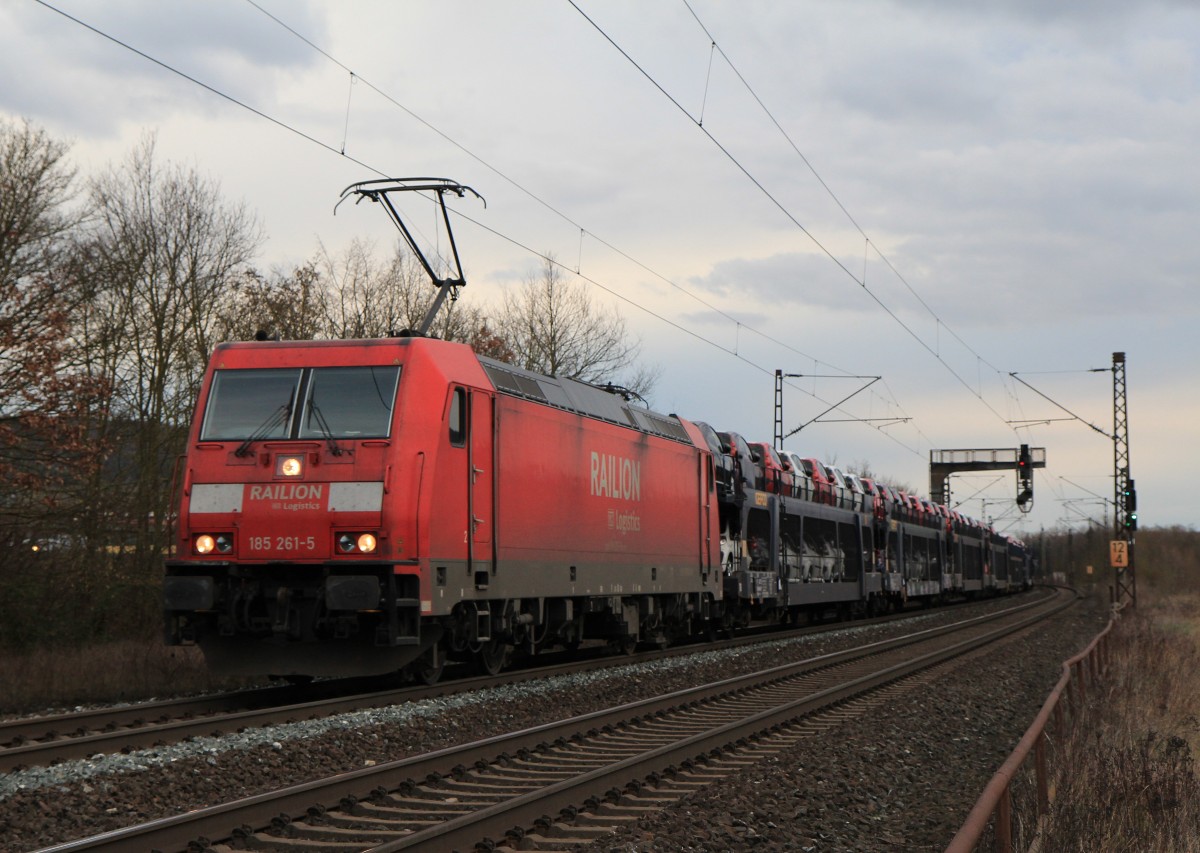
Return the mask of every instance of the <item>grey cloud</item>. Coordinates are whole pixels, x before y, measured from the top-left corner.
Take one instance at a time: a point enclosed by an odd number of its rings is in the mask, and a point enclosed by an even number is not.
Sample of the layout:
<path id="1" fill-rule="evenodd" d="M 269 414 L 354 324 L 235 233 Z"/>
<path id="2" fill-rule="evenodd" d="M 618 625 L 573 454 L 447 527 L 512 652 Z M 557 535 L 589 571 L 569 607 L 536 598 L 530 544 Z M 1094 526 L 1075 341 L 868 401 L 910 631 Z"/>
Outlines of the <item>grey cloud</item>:
<path id="1" fill-rule="evenodd" d="M 0 97 L 0 108 L 29 116 L 69 116 L 71 133 L 106 135 L 115 132 L 118 121 L 140 120 L 151 125 L 183 104 L 217 105 L 215 100 L 187 81 L 113 41 L 47 9 L 31 5 L 8 11 L 10 26 L 0 29 L 0 71 L 11 84 Z M 102 4 L 63 4 L 64 11 L 101 32 L 225 93 L 269 108 L 277 73 L 293 73 L 327 60 L 248 4 L 227 2 L 218 6 L 197 1 L 152 4 L 123 0 Z M 311 3 L 288 5 L 287 19 L 319 43 L 327 37 L 327 27 Z M 52 64 L 37 60 L 48 44 L 56 59 Z"/>

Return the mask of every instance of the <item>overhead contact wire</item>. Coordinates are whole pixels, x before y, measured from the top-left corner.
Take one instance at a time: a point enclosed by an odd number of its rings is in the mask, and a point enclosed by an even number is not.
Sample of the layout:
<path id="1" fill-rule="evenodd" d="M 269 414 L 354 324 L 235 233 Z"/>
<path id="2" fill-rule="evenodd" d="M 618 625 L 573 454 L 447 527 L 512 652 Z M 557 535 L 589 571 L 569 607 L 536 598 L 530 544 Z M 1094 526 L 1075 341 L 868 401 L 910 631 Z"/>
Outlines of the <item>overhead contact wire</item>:
<path id="1" fill-rule="evenodd" d="M 735 158 L 635 60 L 572 0 L 567 1 L 624 57 L 674 105 L 690 119 L 801 231 L 856 283 L 896 322 L 954 376 L 965 389 L 983 403 L 987 409 L 1008 426 L 1007 420 L 980 394 L 974 391 L 969 384 L 941 355 L 936 349 L 930 347 L 921 336 L 906 324 L 865 284 L 865 273 L 861 280 L 838 259 L 809 231 L 793 217 L 774 196 Z M 933 310 L 868 236 L 853 216 L 808 160 L 720 46 L 687 0 L 683 0 L 685 6 L 731 69 L 816 179 L 863 237 L 875 253 L 935 320 L 949 332 L 958 342 L 997 372 L 1001 372 L 987 361 L 940 319 Z"/>
<path id="2" fill-rule="evenodd" d="M 321 148 L 358 165 L 381 177 L 389 177 L 386 173 L 283 121 L 186 73 L 114 36 L 107 33 L 43 0 L 36 0 L 39 4 L 104 39 L 135 54 L 165 70 Z M 734 357 L 764 374 L 773 375 L 773 371 L 746 358 L 656 313 L 594 279 L 580 274 L 581 278 L 613 296 L 698 340 Z M 468 154 L 514 186 L 568 221 L 573 222 L 570 218 L 551 207 L 514 181 L 485 162 L 361 77 L 353 75 L 359 80 L 417 120 Z M 523 243 L 496 230 L 456 210 L 458 216 L 534 255 L 569 270 L 557 262 Z M 351 73 L 350 69 L 250 0 L 246 0 L 262 12 L 336 64 Z M 918 456 L 922 454 L 888 433 L 883 428 L 868 424 L 898 445 Z M 788 382 L 787 385 L 823 403 L 829 404 L 817 395 Z M 684 292 L 688 292 L 664 277 L 658 276 Z M 775 340 L 755 330 L 750 330 L 768 339 Z M 848 372 L 834 365 L 827 365 L 836 370 Z M 624 257 L 630 257 L 611 246 Z M 639 262 L 634 261 L 647 270 L 653 272 Z M 734 319 L 740 328 L 744 324 Z"/>

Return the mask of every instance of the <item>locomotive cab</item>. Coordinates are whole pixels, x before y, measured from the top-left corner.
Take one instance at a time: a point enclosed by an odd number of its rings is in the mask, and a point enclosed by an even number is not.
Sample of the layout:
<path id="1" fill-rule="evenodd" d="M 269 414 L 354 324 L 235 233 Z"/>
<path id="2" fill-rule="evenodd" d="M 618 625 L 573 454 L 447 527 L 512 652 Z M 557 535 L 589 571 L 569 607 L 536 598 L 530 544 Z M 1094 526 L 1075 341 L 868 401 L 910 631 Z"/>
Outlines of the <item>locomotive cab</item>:
<path id="1" fill-rule="evenodd" d="M 198 642 L 213 669 L 224 672 L 321 675 L 357 671 L 390 671 L 408 663 L 436 641 L 436 631 L 421 632 L 422 568 L 417 553 L 419 482 L 426 467 L 435 468 L 456 436 L 466 434 L 453 390 L 484 379 L 470 349 L 451 346 L 434 362 L 412 338 L 374 341 L 224 344 L 215 351 L 199 398 L 186 458 L 174 559 L 167 560 L 164 594 L 168 643 Z"/>

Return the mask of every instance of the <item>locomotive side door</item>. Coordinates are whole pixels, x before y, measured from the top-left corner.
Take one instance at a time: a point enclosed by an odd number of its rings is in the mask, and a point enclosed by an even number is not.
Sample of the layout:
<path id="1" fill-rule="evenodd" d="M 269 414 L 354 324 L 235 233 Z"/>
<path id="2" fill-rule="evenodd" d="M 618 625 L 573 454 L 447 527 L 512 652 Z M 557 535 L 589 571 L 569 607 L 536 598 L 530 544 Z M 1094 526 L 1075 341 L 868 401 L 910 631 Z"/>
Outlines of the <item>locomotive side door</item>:
<path id="1" fill-rule="evenodd" d="M 709 454 L 701 454 L 699 458 L 700 464 L 700 487 L 701 491 L 699 535 L 700 567 L 702 574 L 712 570 L 713 530 L 719 531 L 719 522 L 716 518 L 716 485 L 713 456 Z"/>
<path id="2" fill-rule="evenodd" d="M 471 389 L 468 410 L 468 510 L 467 529 L 471 531 L 468 543 L 468 565 L 477 587 L 486 586 L 487 580 L 495 571 L 493 527 L 495 523 L 494 504 L 495 463 L 494 446 L 494 397 L 485 391 Z"/>

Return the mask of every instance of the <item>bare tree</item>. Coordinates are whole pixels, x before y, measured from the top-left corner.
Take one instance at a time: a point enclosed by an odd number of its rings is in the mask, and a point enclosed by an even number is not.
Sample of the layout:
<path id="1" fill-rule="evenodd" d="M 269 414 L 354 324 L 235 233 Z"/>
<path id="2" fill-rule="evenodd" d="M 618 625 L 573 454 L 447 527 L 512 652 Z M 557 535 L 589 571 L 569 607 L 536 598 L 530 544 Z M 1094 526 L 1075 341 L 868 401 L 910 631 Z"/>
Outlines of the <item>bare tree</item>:
<path id="1" fill-rule="evenodd" d="M 52 517 L 61 505 L 62 471 L 68 467 L 85 469 L 89 460 L 76 454 L 83 448 L 84 421 L 78 414 L 94 402 L 100 391 L 98 384 L 70 368 L 69 321 L 81 297 L 71 278 L 63 273 L 61 261 L 69 232 L 79 221 L 68 209 L 75 174 L 65 161 L 67 147 L 32 125 L 0 119 L 0 434 L 0 525 L 11 534 L 30 525 L 55 527 Z"/>
<path id="2" fill-rule="evenodd" d="M 66 211 L 66 202 L 70 200 L 75 172 L 65 161 L 68 146 L 50 138 L 45 131 L 29 124 L 0 118 L 0 214 L 0 282 L 10 285 L 28 281 L 36 276 L 49 274 L 64 243 L 63 238 L 78 224 L 78 217 Z"/>
<path id="3" fill-rule="evenodd" d="M 620 385 L 644 396 L 648 394 L 657 378 L 656 371 L 635 364 L 642 344 L 628 334 L 624 319 L 614 310 L 596 306 L 581 285 L 565 278 L 561 267 L 548 255 L 538 275 L 529 277 L 514 291 L 507 292 L 498 319 L 498 326 L 515 355 L 515 363 L 527 369 L 588 382 Z"/>
<path id="4" fill-rule="evenodd" d="M 116 522 L 149 565 L 161 559 L 169 510 L 170 464 L 180 450 L 203 370 L 219 333 L 219 307 L 230 299 L 234 283 L 242 278 L 260 239 L 257 222 L 244 206 L 225 203 L 215 183 L 179 166 L 160 166 L 154 155 L 154 139 L 148 136 L 123 164 L 91 181 L 90 203 L 94 217 L 76 252 L 80 274 L 89 284 L 91 300 L 78 319 L 81 347 L 87 354 L 89 370 L 112 386 L 111 405 L 94 429 L 119 451 L 109 458 L 105 478 L 120 485 L 104 506 L 122 508 L 124 517 Z M 114 522 L 94 519 L 97 525 L 113 529 Z"/>
<path id="5" fill-rule="evenodd" d="M 103 398 L 104 387 L 76 366 L 70 339 L 71 323 L 83 295 L 63 263 L 78 218 L 70 209 L 75 174 L 66 161 L 67 146 L 27 123 L 0 119 L 0 566 L 0 648 L 24 647 L 62 634 L 61 626 L 87 623 L 78 610 L 61 606 L 65 595 L 77 591 L 83 573 L 75 569 L 87 565 L 81 554 L 47 553 L 46 548 L 66 544 L 81 503 L 76 485 L 98 469 L 101 457 L 88 432 L 89 415 Z M 61 619 L 49 615 L 57 608 Z"/>
<path id="6" fill-rule="evenodd" d="M 481 314 L 474 328 L 471 332 L 466 341 L 478 355 L 486 356 L 509 363 L 515 362 L 516 357 L 511 347 L 506 339 L 492 328 L 491 322 Z"/>
<path id="7" fill-rule="evenodd" d="M 222 309 L 217 331 L 218 338 L 225 341 L 254 339 L 259 332 L 284 340 L 307 340 L 322 336 L 326 327 L 326 281 L 311 260 L 296 267 L 289 273 L 276 272 L 266 278 L 255 270 L 247 270 L 234 285 L 234 291 Z"/>
<path id="8" fill-rule="evenodd" d="M 234 292 L 222 309 L 218 335 L 225 340 L 248 340 L 261 331 L 283 340 L 334 339 L 377 337 L 419 327 L 438 292 L 416 259 L 397 243 L 391 256 L 379 262 L 370 243 L 355 240 L 343 253 L 334 256 L 322 245 L 315 256 L 286 274 L 277 271 L 267 278 L 250 269 L 234 286 Z M 477 308 L 452 301 L 444 304 L 431 333 L 443 339 L 467 343 L 481 354 L 509 361 L 513 354 L 488 318 Z"/>
<path id="9" fill-rule="evenodd" d="M 378 337 L 403 330 L 418 328 L 438 293 L 419 261 L 398 243 L 386 260 L 378 261 L 371 243 L 356 240 L 339 256 L 332 256 L 322 245 L 317 262 L 326 280 L 325 334 L 332 338 Z M 475 338 L 486 339 L 478 330 L 486 327 L 486 320 L 478 310 L 454 301 L 444 303 L 431 331 L 432 335 L 446 340 L 470 342 Z"/>

